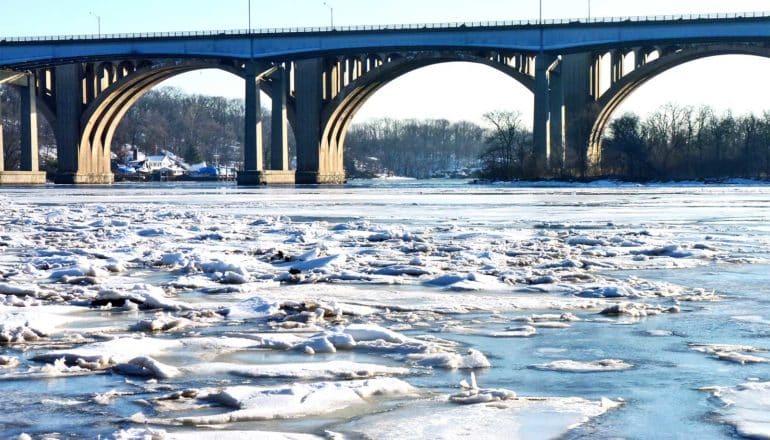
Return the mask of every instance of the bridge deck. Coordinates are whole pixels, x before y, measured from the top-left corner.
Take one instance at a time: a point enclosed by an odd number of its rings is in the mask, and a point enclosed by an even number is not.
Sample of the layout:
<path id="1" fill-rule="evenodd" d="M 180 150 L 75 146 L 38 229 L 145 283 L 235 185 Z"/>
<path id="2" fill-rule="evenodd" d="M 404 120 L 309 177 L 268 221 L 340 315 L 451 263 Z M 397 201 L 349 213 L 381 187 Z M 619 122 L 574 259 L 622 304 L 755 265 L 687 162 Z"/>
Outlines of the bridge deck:
<path id="1" fill-rule="evenodd" d="M 0 67 L 22 69 L 54 63 L 118 58 L 122 56 L 201 58 L 263 59 L 277 60 L 370 51 L 374 53 L 401 50 L 494 50 L 536 53 L 541 51 L 559 53 L 646 44 L 678 44 L 692 42 L 738 41 L 770 41 L 770 12 L 752 12 L 739 14 L 709 14 L 701 15 L 622 17 L 586 20 L 504 21 L 367 26 L 355 26 L 241 30 L 29 37 L 0 37 Z"/>

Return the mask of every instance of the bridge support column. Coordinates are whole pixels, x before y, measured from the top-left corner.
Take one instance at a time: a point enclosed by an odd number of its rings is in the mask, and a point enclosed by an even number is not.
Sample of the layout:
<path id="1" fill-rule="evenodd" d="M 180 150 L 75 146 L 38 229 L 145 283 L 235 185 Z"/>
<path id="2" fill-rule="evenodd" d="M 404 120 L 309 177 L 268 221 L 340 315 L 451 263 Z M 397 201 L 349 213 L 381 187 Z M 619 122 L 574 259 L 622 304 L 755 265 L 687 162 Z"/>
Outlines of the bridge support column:
<path id="1" fill-rule="evenodd" d="M 544 176 L 549 174 L 549 165 L 551 152 L 550 135 L 550 107 L 549 66 L 554 60 L 552 56 L 540 53 L 536 58 L 535 65 L 535 93 L 533 134 L 534 150 L 536 169 L 536 174 L 540 176 Z"/>
<path id="2" fill-rule="evenodd" d="M 5 171 L 3 158 L 2 132 L 0 136 L 0 185 L 30 185 L 45 184 L 46 177 L 44 172 L 39 172 L 37 116 L 35 80 L 33 75 L 29 74 L 19 88 L 21 105 L 20 114 L 20 136 L 21 158 L 19 171 Z M 2 121 L 0 121 L 0 132 L 2 128 Z"/>
<path id="3" fill-rule="evenodd" d="M 101 160 L 109 163 L 109 154 L 105 151 L 94 152 L 92 148 L 103 148 L 92 146 L 90 142 L 84 141 L 80 121 L 84 106 L 84 94 L 82 86 L 81 64 L 56 66 L 54 90 L 56 105 L 56 124 L 54 128 L 57 141 L 58 171 L 55 177 L 55 184 L 111 184 L 114 180 L 113 173 L 100 169 L 98 155 L 102 155 Z"/>
<path id="4" fill-rule="evenodd" d="M 245 105 L 244 161 L 243 170 L 238 173 L 237 179 L 238 185 L 256 185 L 264 183 L 261 178 L 264 169 L 262 117 L 260 94 L 261 90 L 261 79 L 257 75 L 255 63 L 249 63 L 246 70 Z"/>
<path id="5" fill-rule="evenodd" d="M 287 104 L 289 81 L 288 72 L 285 66 L 279 66 L 273 76 L 273 86 L 270 147 L 270 169 L 264 169 L 263 160 L 261 106 L 258 112 L 249 113 L 249 109 L 262 105 L 259 101 L 259 81 L 255 81 L 257 90 L 256 97 L 254 91 L 251 87 L 251 81 L 247 79 L 247 101 L 252 103 L 247 105 L 247 122 L 246 131 L 248 140 L 245 146 L 245 170 L 238 173 L 238 185 L 247 185 L 295 184 L 295 173 L 289 170 L 288 151 L 288 133 Z M 253 128 L 257 129 L 256 134 L 248 132 Z"/>
<path id="6" fill-rule="evenodd" d="M 38 126 L 37 109 L 34 76 L 30 75 L 27 78 L 27 85 L 20 89 L 21 101 L 21 116 L 20 120 L 21 136 L 21 171 L 39 172 Z"/>
<path id="7" fill-rule="evenodd" d="M 271 128 L 271 170 L 289 172 L 288 131 L 287 108 L 288 82 L 288 73 L 286 67 L 280 66 L 275 74 L 274 87 L 274 91 L 272 99 Z"/>
<path id="8" fill-rule="evenodd" d="M 588 52 L 563 55 L 561 68 L 562 76 L 562 85 L 564 92 L 565 167 L 568 172 L 574 175 L 584 177 L 591 173 L 595 161 L 599 159 L 588 155 L 596 153 L 589 150 L 589 143 L 590 133 L 598 114 L 598 107 L 592 94 L 592 88 L 597 81 L 598 76 L 594 75 L 594 57 Z"/>
<path id="9" fill-rule="evenodd" d="M 273 85 L 271 123 L 270 156 L 270 169 L 265 170 L 260 173 L 260 184 L 294 184 L 296 180 L 295 172 L 289 169 L 287 101 L 289 92 L 289 78 L 288 66 L 279 65 L 272 77 Z"/>
<path id="10" fill-rule="evenodd" d="M 315 58 L 296 62 L 295 81 L 297 120 L 295 131 L 297 143 L 297 163 L 296 184 L 339 184 L 345 182 L 345 174 L 341 158 L 331 148 L 328 141 L 324 141 L 322 135 L 323 73 L 324 64 L 322 59 Z"/>
<path id="11" fill-rule="evenodd" d="M 564 174 L 564 94 L 561 70 L 561 64 L 549 72 L 550 98 L 549 108 L 550 114 L 550 149 L 551 151 L 549 164 L 550 174 L 553 176 L 558 177 Z"/>

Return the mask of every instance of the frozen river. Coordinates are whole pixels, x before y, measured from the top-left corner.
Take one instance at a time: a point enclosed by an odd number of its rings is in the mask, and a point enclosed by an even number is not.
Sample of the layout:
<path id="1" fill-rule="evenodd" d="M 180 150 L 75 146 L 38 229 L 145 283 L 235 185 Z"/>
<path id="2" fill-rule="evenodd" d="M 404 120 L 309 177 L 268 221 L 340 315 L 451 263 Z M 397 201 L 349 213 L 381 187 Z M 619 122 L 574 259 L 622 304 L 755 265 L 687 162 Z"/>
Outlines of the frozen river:
<path id="1" fill-rule="evenodd" d="M 238 188 L 234 186 L 174 184 L 96 188 L 54 187 L 0 190 L 0 430 L 2 439 L 27 434 L 34 438 L 265 438 L 269 439 L 548 438 L 770 438 L 770 185 L 668 185 L 482 186 L 453 181 L 361 182 L 338 188 Z"/>

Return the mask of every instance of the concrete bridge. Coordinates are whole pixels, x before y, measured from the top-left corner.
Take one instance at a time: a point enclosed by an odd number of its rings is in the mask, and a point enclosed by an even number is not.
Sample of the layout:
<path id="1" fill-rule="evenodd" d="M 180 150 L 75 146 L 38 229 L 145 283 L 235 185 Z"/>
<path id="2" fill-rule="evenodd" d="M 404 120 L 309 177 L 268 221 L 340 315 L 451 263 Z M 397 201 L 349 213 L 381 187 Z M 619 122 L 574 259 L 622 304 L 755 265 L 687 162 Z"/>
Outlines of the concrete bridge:
<path id="1" fill-rule="evenodd" d="M 280 183 L 338 184 L 344 181 L 343 156 L 346 132 L 355 114 L 374 93 L 391 81 L 415 69 L 444 62 L 461 61 L 479 63 L 501 71 L 534 92 L 534 136 L 536 159 L 544 176 L 560 174 L 589 175 L 596 172 L 601 152 L 601 135 L 615 109 L 640 85 L 671 68 L 701 58 L 732 53 L 770 57 L 770 14 L 749 14 L 615 18 L 586 21 L 572 20 L 285 29 L 239 31 L 0 38 L 0 81 L 21 89 L 22 170 L 0 172 L 0 183 L 40 183 L 44 179 L 37 166 L 37 118 L 40 114 L 50 122 L 56 135 L 59 166 L 56 184 L 111 184 L 110 153 L 113 135 L 122 117 L 141 96 L 163 80 L 186 72 L 210 68 L 225 70 L 246 79 L 244 167 L 238 178 L 241 184 Z M 273 118 L 269 143 L 263 143 L 260 90 L 271 97 Z M 297 140 L 297 170 L 289 170 L 287 134 L 290 124 Z"/>

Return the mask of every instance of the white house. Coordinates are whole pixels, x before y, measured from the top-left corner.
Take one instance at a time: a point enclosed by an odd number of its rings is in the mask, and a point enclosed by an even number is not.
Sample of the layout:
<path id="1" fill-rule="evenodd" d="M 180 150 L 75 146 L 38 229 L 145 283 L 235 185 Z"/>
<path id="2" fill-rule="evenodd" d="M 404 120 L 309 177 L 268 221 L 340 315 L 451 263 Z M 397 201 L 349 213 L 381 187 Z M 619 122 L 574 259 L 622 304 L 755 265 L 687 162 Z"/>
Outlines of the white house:
<path id="1" fill-rule="evenodd" d="M 145 167 L 151 172 L 163 169 L 170 169 L 176 165 L 174 161 L 167 155 L 157 155 L 153 156 L 147 156 L 145 163 Z"/>

